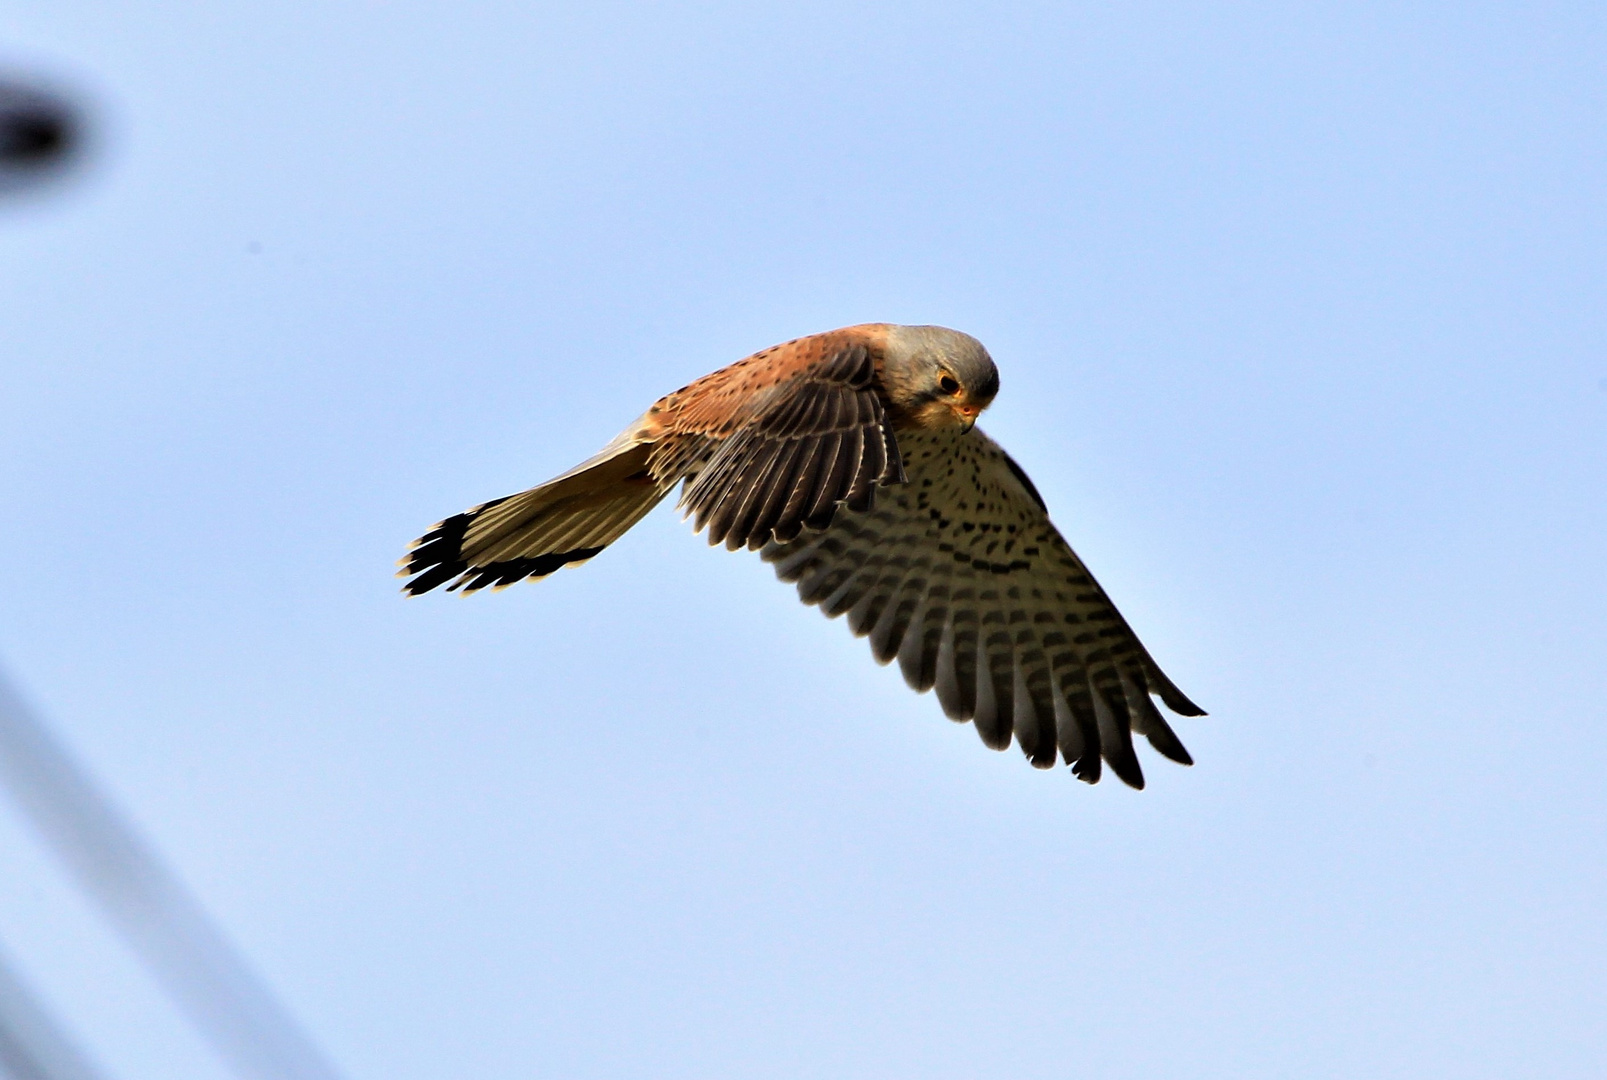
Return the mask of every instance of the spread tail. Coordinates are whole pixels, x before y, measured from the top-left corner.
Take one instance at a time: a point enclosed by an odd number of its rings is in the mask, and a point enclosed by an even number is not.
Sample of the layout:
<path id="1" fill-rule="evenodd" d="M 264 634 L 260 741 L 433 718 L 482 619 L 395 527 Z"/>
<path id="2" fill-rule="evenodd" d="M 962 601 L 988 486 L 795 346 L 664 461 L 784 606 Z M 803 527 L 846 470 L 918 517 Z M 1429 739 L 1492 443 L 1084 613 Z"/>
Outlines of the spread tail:
<path id="1" fill-rule="evenodd" d="M 495 499 L 441 522 L 412 544 L 397 576 L 413 578 L 402 587 L 408 595 L 418 595 L 450 582 L 447 589 L 469 593 L 488 586 L 503 587 L 524 579 L 544 577 L 566 564 L 585 562 L 622 535 L 654 507 L 664 495 L 648 472 L 649 444 L 629 443 L 617 448 L 613 446 L 554 480 L 516 495 Z"/>

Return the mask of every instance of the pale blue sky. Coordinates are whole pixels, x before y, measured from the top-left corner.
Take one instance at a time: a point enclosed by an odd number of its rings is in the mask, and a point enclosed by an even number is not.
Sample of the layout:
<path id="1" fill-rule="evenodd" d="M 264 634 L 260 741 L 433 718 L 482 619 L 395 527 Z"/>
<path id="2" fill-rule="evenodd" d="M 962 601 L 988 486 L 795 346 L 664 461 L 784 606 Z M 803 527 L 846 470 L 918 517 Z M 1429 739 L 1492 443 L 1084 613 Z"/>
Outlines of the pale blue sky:
<path id="1" fill-rule="evenodd" d="M 103 5 L 61 0 L 12 8 L 0 58 L 78 85 L 101 117 L 94 166 L 61 192 L 0 215 L 0 658 L 354 1080 L 456 1077 L 1598 1078 L 1607 1067 L 1607 209 L 1607 11 L 1599 4 L 809 5 L 295 3 Z M 1144 752 L 1149 790 L 1085 785 L 985 748 L 748 557 L 710 551 L 665 507 L 591 565 L 495 595 L 401 600 L 390 570 L 408 540 L 441 516 L 540 481 L 589 455 L 661 393 L 776 340 L 865 320 L 945 323 L 981 337 L 1001 366 L 1003 391 L 982 424 L 1029 470 L 1063 530 L 1174 679 L 1213 715 L 1176 725 L 1199 764 L 1185 771 Z M 215 1078 L 220 1069 L 1 802 L 0 939 L 116 1077 Z"/>

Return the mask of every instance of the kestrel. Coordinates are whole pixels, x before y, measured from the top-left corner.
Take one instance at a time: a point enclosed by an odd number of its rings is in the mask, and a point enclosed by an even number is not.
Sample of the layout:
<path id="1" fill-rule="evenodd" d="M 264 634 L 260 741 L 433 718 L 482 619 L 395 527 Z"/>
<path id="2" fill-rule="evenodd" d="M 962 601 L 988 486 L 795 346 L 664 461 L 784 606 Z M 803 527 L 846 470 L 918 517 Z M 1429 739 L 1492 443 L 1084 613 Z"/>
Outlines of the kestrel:
<path id="1" fill-rule="evenodd" d="M 933 688 L 947 717 L 972 722 L 986 746 L 1002 751 L 1014 739 L 1034 766 L 1049 769 L 1060 755 L 1082 781 L 1098 782 L 1102 760 L 1135 789 L 1145 784 L 1131 738 L 1141 733 L 1161 755 L 1187 766 L 1193 761 L 1151 699 L 1156 694 L 1175 714 L 1204 715 L 1160 670 L 1113 604 L 1049 520 L 1045 503 L 1024 471 L 974 424 L 1000 387 L 996 367 L 983 345 L 968 335 L 940 327 L 866 324 L 797 339 L 754 354 L 662 398 L 595 456 L 542 486 L 486 503 L 436 524 L 400 562 L 410 596 L 444 585 L 466 593 L 539 577 L 592 558 L 642 518 L 679 482 L 681 507 L 712 544 L 756 550 L 803 599 L 867 637 L 880 664 L 896 659 L 908 684 L 920 693 Z"/>

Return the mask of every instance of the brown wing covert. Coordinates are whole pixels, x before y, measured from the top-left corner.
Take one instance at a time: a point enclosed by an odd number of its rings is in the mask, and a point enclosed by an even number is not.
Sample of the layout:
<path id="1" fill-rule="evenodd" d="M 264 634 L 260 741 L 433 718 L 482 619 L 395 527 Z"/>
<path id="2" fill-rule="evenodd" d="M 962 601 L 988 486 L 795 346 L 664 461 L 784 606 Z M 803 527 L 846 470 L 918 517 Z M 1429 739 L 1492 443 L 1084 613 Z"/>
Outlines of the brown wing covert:
<path id="1" fill-rule="evenodd" d="M 886 411 L 874 387 L 875 368 L 871 349 L 859 343 L 847 345 L 771 389 L 755 402 L 732 432 L 710 447 L 707 459 L 688 481 L 680 502 L 699 530 L 707 528 L 709 543 L 756 549 L 771 539 L 796 539 L 806 526 L 819 531 L 831 524 L 840 503 L 860 512 L 873 508 L 877 486 L 904 482 L 901 456 Z"/>

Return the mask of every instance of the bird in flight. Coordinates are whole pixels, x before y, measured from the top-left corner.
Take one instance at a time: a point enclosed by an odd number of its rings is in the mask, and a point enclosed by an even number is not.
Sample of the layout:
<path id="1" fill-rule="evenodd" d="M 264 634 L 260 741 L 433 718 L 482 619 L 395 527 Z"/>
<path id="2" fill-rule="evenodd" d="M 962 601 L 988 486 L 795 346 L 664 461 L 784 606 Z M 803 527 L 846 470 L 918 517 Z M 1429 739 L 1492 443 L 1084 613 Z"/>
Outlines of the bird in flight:
<path id="1" fill-rule="evenodd" d="M 1043 500 L 1023 470 L 974 423 L 999 390 L 998 372 L 986 349 L 970 335 L 939 327 L 865 324 L 805 337 L 763 350 L 664 396 L 592 458 L 537 488 L 487 502 L 436 524 L 399 560 L 406 594 L 502 587 L 589 560 L 622 535 L 680 483 L 680 507 L 713 544 L 756 550 L 809 603 L 867 637 L 879 663 L 897 660 L 907 683 L 919 692 L 933 689 L 948 718 L 972 722 L 986 746 L 1003 751 L 1014 739 L 1034 767 L 1051 768 L 1061 757 L 1079 779 L 1095 784 L 1105 761 L 1127 785 L 1145 785 L 1131 736 L 1141 734 L 1161 755 L 1187 766 L 1193 761 L 1150 695 L 1181 716 L 1205 715 L 1168 679 L 1050 520 Z"/>

